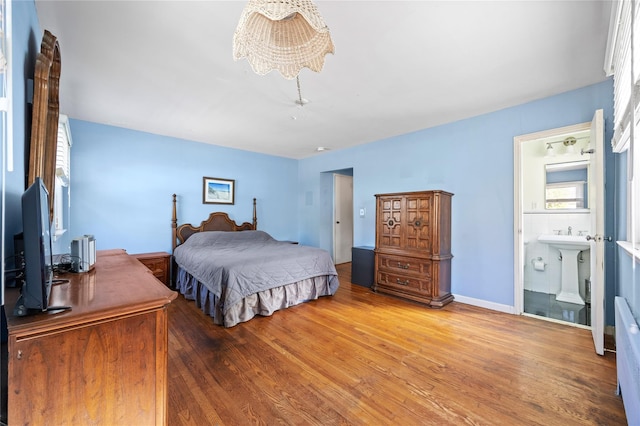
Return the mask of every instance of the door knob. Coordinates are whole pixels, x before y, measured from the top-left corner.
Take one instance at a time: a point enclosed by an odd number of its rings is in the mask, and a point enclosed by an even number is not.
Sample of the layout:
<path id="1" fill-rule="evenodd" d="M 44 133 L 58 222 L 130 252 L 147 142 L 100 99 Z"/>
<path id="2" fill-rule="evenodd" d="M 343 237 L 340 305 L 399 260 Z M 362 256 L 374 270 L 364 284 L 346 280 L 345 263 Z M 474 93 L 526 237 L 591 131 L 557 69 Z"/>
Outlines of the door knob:
<path id="1" fill-rule="evenodd" d="M 596 235 L 593 236 L 587 235 L 586 238 L 587 241 L 593 240 L 594 242 L 605 241 L 611 242 L 612 241 L 612 237 L 610 236 L 601 236 L 596 234 Z"/>

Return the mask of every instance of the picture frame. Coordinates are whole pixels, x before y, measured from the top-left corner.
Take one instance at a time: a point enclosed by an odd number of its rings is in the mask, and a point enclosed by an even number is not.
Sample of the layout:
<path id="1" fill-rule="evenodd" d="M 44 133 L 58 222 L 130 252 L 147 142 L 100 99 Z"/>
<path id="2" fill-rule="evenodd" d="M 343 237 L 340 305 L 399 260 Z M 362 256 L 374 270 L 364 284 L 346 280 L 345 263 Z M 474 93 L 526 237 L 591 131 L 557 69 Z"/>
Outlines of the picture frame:
<path id="1" fill-rule="evenodd" d="M 203 204 L 228 204 L 233 205 L 235 197 L 235 180 L 209 177 L 203 177 Z"/>

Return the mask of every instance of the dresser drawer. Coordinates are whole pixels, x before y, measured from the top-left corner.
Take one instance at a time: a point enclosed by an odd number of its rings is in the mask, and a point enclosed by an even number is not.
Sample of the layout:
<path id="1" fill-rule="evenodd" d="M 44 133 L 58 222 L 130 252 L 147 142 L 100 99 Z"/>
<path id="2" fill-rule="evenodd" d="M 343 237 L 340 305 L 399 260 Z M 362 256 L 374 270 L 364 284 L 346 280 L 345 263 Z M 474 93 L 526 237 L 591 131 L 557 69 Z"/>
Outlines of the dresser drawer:
<path id="1" fill-rule="evenodd" d="M 426 259 L 380 254 L 378 254 L 378 269 L 383 271 L 406 275 L 418 275 L 423 278 L 427 279 L 431 279 L 431 269 L 432 261 Z"/>
<path id="2" fill-rule="evenodd" d="M 147 268 L 151 270 L 154 275 L 161 280 L 165 278 L 166 272 L 166 263 L 164 259 L 146 259 L 141 261 Z"/>
<path id="3" fill-rule="evenodd" d="M 422 296 L 431 296 L 432 292 L 431 279 L 427 277 L 418 277 L 400 274 L 396 274 L 391 272 L 386 272 L 382 270 L 378 270 L 377 279 L 377 287 L 385 287 L 403 292 L 418 294 Z"/>
<path id="4" fill-rule="evenodd" d="M 155 277 L 166 285 L 170 286 L 169 274 L 170 268 L 170 254 L 163 252 L 152 253 L 135 254 L 131 256 L 136 258 L 152 272 Z"/>

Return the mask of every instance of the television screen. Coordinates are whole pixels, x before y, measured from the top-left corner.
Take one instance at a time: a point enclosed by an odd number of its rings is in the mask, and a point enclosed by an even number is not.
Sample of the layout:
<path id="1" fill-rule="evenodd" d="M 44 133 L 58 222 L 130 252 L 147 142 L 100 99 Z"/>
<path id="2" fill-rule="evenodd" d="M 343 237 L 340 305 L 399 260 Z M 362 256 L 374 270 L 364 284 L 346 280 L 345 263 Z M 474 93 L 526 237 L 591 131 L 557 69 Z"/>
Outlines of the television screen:
<path id="1" fill-rule="evenodd" d="M 21 289 L 21 293 L 14 310 L 15 315 L 22 316 L 47 310 L 53 277 L 52 245 L 51 234 L 51 225 L 49 213 L 48 192 L 42 180 L 38 177 L 32 185 L 22 194 L 22 208 L 24 263 L 24 282 Z"/>

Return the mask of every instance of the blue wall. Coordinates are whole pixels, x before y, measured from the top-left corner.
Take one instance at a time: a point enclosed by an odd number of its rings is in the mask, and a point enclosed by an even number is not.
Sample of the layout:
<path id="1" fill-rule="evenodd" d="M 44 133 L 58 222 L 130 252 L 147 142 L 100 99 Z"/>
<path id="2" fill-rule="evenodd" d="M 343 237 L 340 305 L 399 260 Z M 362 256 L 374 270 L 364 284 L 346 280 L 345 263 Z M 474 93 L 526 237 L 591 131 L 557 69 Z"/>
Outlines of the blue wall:
<path id="1" fill-rule="evenodd" d="M 321 178 L 324 171 L 352 168 L 354 179 L 354 211 L 366 208 L 365 218 L 354 215 L 354 246 L 370 246 L 375 244 L 375 193 L 438 189 L 454 193 L 452 209 L 452 249 L 454 256 L 452 267 L 452 293 L 511 307 L 514 302 L 514 234 L 513 230 L 514 200 L 513 138 L 519 135 L 591 121 L 596 109 L 604 109 L 606 128 L 605 140 L 610 141 L 612 116 L 612 82 L 608 80 L 603 83 L 492 113 L 344 150 L 331 152 L 299 161 L 299 207 L 300 241 L 330 249 L 331 223 L 322 217 L 330 198 L 325 195 L 329 189 Z M 614 274 L 612 269 L 607 281 L 609 294 L 615 291 Z M 606 164 L 613 164 L 609 146 L 606 155 Z M 613 219 L 609 217 L 608 226 L 613 231 Z"/>
<path id="2" fill-rule="evenodd" d="M 73 143 L 71 153 L 71 237 L 87 234 L 95 235 L 98 249 L 123 248 L 130 253 L 161 251 L 171 251 L 171 236 L 172 194 L 178 194 L 177 222 L 198 224 L 213 211 L 224 211 L 239 223 L 252 220 L 252 198 L 257 198 L 258 227 L 278 239 L 297 240 L 297 216 L 296 212 L 297 172 L 298 163 L 294 160 L 183 140 L 77 120 L 70 120 Z M 235 180 L 235 205 L 220 205 L 202 204 L 203 180 L 204 176 Z"/>

